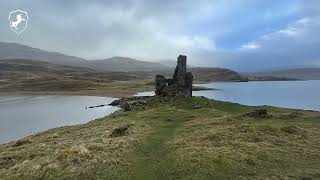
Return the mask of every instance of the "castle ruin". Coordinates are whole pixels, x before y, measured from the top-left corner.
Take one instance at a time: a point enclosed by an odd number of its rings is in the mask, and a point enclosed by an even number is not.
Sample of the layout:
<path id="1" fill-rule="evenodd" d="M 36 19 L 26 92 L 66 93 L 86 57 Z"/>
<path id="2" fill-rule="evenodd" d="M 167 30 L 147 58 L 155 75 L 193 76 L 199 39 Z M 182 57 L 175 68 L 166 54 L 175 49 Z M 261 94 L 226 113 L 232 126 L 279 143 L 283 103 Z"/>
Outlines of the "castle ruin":
<path id="1" fill-rule="evenodd" d="M 191 72 L 187 72 L 187 56 L 183 55 L 179 55 L 177 59 L 177 65 L 175 69 L 174 74 L 172 79 L 167 79 L 162 75 L 156 75 L 155 83 L 156 89 L 155 93 L 159 96 L 179 96 L 190 97 L 192 96 L 192 92 L 193 76 Z"/>

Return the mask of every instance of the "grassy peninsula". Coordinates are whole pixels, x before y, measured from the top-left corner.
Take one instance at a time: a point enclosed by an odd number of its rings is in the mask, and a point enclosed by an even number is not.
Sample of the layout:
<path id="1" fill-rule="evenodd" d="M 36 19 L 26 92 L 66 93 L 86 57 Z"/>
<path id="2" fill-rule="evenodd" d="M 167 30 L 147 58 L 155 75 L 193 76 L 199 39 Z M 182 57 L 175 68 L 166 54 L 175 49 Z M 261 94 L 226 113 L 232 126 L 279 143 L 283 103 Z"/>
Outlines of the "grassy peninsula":
<path id="1" fill-rule="evenodd" d="M 260 107 L 255 107 L 207 99 L 202 97 L 182 98 L 158 98 L 154 97 L 145 104 L 132 105 L 132 111 L 125 112 L 120 110 L 109 116 L 81 125 L 63 127 L 32 135 L 16 142 L 0 145 L 0 179 L 125 179 L 267 179 L 281 179 L 320 178 L 320 112 L 285 109 L 266 106 Z M 268 117 L 251 117 L 247 113 L 262 108 L 268 110 Z M 112 136 L 113 130 L 123 127 L 126 131 L 116 136 Z"/>

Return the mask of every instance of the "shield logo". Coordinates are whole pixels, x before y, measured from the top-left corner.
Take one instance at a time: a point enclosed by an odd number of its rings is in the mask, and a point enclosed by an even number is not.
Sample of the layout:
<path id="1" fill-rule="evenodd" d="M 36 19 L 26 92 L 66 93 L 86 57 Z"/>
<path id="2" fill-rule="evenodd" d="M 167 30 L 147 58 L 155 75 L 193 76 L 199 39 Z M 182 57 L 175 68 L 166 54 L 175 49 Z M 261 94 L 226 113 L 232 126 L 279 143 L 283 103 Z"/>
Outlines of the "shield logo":
<path id="1" fill-rule="evenodd" d="M 20 34 L 24 31 L 26 30 L 28 23 L 28 18 L 29 20 L 28 14 L 27 12 L 19 10 L 15 10 L 15 11 L 10 12 L 8 19 L 10 24 L 9 24 L 11 29 L 19 35 Z"/>

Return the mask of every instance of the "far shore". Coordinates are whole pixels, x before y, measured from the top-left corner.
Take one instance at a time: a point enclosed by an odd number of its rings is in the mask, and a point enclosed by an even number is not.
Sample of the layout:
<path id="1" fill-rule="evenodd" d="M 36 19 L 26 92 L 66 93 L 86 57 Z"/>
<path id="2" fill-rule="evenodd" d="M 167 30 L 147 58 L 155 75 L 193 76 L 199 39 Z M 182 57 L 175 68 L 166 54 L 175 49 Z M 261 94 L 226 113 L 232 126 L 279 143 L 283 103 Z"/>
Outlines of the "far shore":
<path id="1" fill-rule="evenodd" d="M 111 97 L 117 98 L 122 97 L 129 97 L 139 92 L 109 92 L 83 91 L 41 91 L 37 92 L 21 91 L 16 91 L 14 92 L 0 92 L 0 96 L 36 96 L 47 95 L 70 96 L 92 96 Z"/>
<path id="2" fill-rule="evenodd" d="M 30 95 L 33 96 L 37 95 L 38 96 L 45 95 L 49 95 L 70 96 L 91 96 L 112 97 L 116 98 L 123 97 L 129 97 L 134 95 L 140 92 L 152 91 L 155 89 L 151 86 L 146 86 L 142 88 L 130 89 L 123 89 L 119 88 L 119 89 L 99 90 L 90 90 L 70 91 L 20 91 L 4 92 L 0 92 L 0 96 L 26 96 Z M 210 88 L 199 85 L 193 87 L 194 92 L 195 91 L 210 90 L 217 90 L 219 89 Z"/>
<path id="3" fill-rule="evenodd" d="M 8 91 L 0 91 L 0 96 L 35 96 L 48 95 L 71 96 L 89 96 L 112 97 L 116 98 L 125 97 L 129 97 L 141 92 L 153 91 L 154 89 L 153 85 L 149 83 L 142 83 L 138 82 L 141 84 L 136 83 L 138 84 L 132 83 L 133 87 L 128 86 L 128 84 L 117 84 L 117 88 L 109 88 L 109 87 L 98 89 L 90 90 L 68 91 L 22 91 L 18 90 Z M 203 91 L 212 90 L 217 91 L 222 89 L 210 88 L 205 86 L 205 84 L 214 83 L 223 83 L 246 82 L 252 82 L 250 81 L 233 81 L 225 82 L 227 81 L 209 82 L 203 81 L 199 82 L 200 81 L 194 83 L 193 91 Z"/>

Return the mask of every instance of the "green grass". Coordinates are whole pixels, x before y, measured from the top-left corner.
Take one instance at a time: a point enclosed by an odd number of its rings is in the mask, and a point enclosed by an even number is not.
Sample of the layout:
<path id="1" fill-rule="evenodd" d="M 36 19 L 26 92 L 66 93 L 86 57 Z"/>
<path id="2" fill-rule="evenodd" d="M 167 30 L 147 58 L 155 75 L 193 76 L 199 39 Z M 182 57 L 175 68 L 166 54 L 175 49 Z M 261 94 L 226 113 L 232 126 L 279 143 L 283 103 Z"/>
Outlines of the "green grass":
<path id="1" fill-rule="evenodd" d="M 25 138 L 17 146 L 14 142 L 0 146 L 0 179 L 140 179 L 297 179 L 304 177 L 320 178 L 320 113 L 310 111 L 294 110 L 270 107 L 253 107 L 219 101 L 198 97 L 193 98 L 153 99 L 146 105 L 133 106 L 133 112 L 125 112 L 119 111 L 107 117 L 96 120 L 84 125 L 71 126 L 54 129 Z M 270 118 L 256 119 L 243 116 L 244 114 L 258 108 L 266 108 L 272 114 Z M 127 135 L 114 138 L 109 137 L 113 129 L 127 124 L 129 128 Z M 193 105 L 200 105 L 201 109 L 194 109 Z"/>
<path id="2" fill-rule="evenodd" d="M 133 169 L 128 177 L 135 179 L 166 179 L 167 171 L 167 164 L 165 160 L 166 155 L 171 151 L 167 148 L 166 143 L 167 142 L 174 137 L 176 131 L 183 123 L 188 117 L 182 115 L 181 117 L 166 115 L 167 112 L 172 110 L 169 108 L 164 108 L 162 112 L 151 113 L 154 114 L 150 117 L 144 117 L 149 119 L 153 119 L 152 126 L 157 127 L 155 131 L 151 133 L 146 137 L 144 142 L 136 148 L 129 158 L 133 163 Z M 177 111 L 174 112 L 177 113 Z"/>

